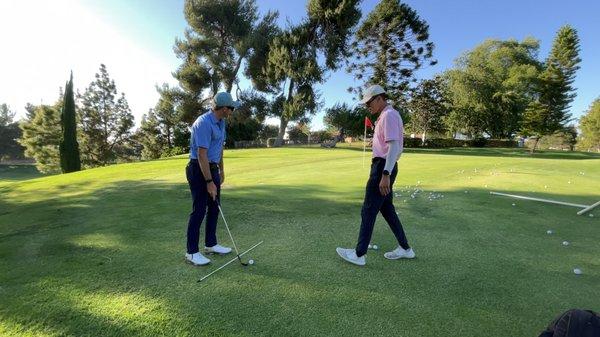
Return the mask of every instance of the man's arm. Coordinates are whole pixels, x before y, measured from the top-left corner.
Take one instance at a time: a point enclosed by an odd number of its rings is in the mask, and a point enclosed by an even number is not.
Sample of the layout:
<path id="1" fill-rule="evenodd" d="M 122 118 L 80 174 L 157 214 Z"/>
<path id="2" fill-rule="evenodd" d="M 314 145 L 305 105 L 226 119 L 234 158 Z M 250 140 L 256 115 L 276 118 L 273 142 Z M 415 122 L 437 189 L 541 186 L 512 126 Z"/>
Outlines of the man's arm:
<path id="1" fill-rule="evenodd" d="M 215 200 L 217 195 L 217 190 L 216 186 L 212 180 L 212 175 L 211 175 L 209 163 L 207 155 L 207 149 L 200 147 L 197 150 L 197 154 L 199 166 L 205 180 L 208 181 L 207 185 L 207 189 L 210 196 Z"/>
<path id="2" fill-rule="evenodd" d="M 221 157 L 219 165 L 220 171 L 221 184 L 223 184 L 223 183 L 225 179 L 224 168 L 224 164 L 223 155 L 224 151 L 222 147 L 221 153 Z"/>

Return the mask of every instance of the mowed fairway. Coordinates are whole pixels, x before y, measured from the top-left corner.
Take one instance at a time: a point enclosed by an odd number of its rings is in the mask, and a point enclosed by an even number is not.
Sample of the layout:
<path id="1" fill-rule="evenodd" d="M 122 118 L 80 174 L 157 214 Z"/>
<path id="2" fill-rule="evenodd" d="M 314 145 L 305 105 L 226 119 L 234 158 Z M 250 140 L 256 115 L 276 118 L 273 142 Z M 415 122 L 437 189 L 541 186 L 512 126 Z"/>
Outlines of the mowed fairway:
<path id="1" fill-rule="evenodd" d="M 195 282 L 233 256 L 214 257 L 210 267 L 192 267 L 184 262 L 186 225 L 192 203 L 183 170 L 188 160 L 182 157 L 149 162 L 118 165 L 70 174 L 22 180 L 0 178 L 0 336 L 462 336 L 536 336 L 556 314 L 573 307 L 600 310 L 600 208 L 591 212 L 595 217 L 575 215 L 578 209 L 489 195 L 490 190 L 588 204 L 600 201 L 600 157 L 591 155 L 545 154 L 532 158 L 515 150 L 450 150 L 407 152 L 402 156 L 395 188 L 395 204 L 418 259 L 397 261 L 384 260 L 382 253 L 395 247 L 394 237 L 379 216 L 372 241 L 381 249 L 367 253 L 367 266 L 362 268 L 343 262 L 335 253 L 336 246 L 353 247 L 358 234 L 360 211 L 368 169 L 362 167 L 361 152 L 354 149 L 283 148 L 225 151 L 226 178 L 222 198 L 223 210 L 241 251 L 264 239 L 264 243 L 246 256 L 257 261 L 253 267 L 232 264 L 201 283 Z M 222 222 L 217 230 L 221 244 L 231 245 Z M 418 180 L 423 191 L 411 198 Z M 428 200 L 432 191 L 444 197 Z M 584 273 L 578 277 L 572 270 L 578 266 Z"/>

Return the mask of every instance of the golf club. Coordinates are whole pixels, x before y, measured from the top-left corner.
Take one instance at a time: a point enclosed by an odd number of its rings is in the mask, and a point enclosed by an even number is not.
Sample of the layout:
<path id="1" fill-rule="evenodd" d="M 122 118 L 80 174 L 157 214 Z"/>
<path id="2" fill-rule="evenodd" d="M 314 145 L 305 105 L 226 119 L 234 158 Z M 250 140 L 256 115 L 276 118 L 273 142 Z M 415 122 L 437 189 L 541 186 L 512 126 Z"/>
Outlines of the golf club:
<path id="1" fill-rule="evenodd" d="M 244 263 L 241 259 L 240 254 L 232 235 L 228 226 L 227 222 L 225 218 L 221 207 L 220 202 L 217 202 L 218 208 L 222 218 L 225 224 L 226 228 L 231 240 L 233 245 L 238 259 L 242 266 L 248 266 L 248 263 Z"/>
<path id="2" fill-rule="evenodd" d="M 233 262 L 238 258 L 236 257 L 226 263 L 217 269 L 205 276 L 198 280 L 197 282 L 201 282 L 207 278 L 225 267 Z M 263 241 L 260 241 L 260 242 L 256 244 L 250 248 L 239 255 L 240 256 L 242 256 L 255 248 L 263 243 Z"/>

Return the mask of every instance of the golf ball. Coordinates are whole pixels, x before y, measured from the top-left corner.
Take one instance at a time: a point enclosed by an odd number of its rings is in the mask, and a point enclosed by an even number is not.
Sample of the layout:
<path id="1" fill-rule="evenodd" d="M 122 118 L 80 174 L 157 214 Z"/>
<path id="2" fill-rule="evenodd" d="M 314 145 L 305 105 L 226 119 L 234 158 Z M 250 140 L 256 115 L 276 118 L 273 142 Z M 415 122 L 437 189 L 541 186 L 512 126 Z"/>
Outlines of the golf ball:
<path id="1" fill-rule="evenodd" d="M 582 270 L 578 268 L 576 268 L 572 271 L 577 275 L 581 275 L 582 274 Z"/>
<path id="2" fill-rule="evenodd" d="M 376 250 L 378 250 L 378 246 L 377 245 L 373 245 L 373 249 Z"/>
<path id="3" fill-rule="evenodd" d="M 552 230 L 548 230 L 547 233 L 548 234 L 553 234 L 553 231 Z"/>
<path id="4" fill-rule="evenodd" d="M 568 241 L 564 241 L 561 243 L 565 246 L 568 246 L 569 244 L 569 242 Z"/>
<path id="5" fill-rule="evenodd" d="M 516 206 L 516 204 L 514 203 L 512 203 L 512 206 Z"/>
<path id="6" fill-rule="evenodd" d="M 250 259 L 248 262 L 249 265 L 253 265 L 254 264 L 254 260 Z"/>
<path id="7" fill-rule="evenodd" d="M 594 217 L 594 215 L 593 214 L 589 214 L 589 217 Z"/>
<path id="8" fill-rule="evenodd" d="M 370 243 L 368 246 L 368 249 L 372 249 L 373 247 Z"/>

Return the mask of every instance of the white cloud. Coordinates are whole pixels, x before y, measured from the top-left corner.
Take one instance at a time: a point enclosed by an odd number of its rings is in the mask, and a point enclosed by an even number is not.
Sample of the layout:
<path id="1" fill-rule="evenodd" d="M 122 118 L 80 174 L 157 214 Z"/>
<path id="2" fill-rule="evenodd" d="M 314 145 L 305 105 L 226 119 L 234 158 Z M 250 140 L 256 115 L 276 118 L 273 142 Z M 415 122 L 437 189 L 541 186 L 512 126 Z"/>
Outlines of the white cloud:
<path id="1" fill-rule="evenodd" d="M 0 44 L 3 48 L 0 58 L 0 103 L 6 103 L 22 117 L 25 104 L 53 103 L 57 100 L 59 87 L 63 87 L 69 76 L 69 72 L 73 69 L 75 88 L 83 92 L 92 80 L 101 63 L 105 64 L 110 75 L 115 81 L 119 92 L 124 92 L 138 123 L 142 115 L 157 102 L 158 96 L 154 86 L 164 82 L 175 83 L 170 73 L 177 65 L 169 63 L 173 61 L 160 59 L 134 42 L 124 34 L 102 20 L 90 10 L 77 2 L 68 0 L 46 1 L 2 0 L 0 4 Z"/>

